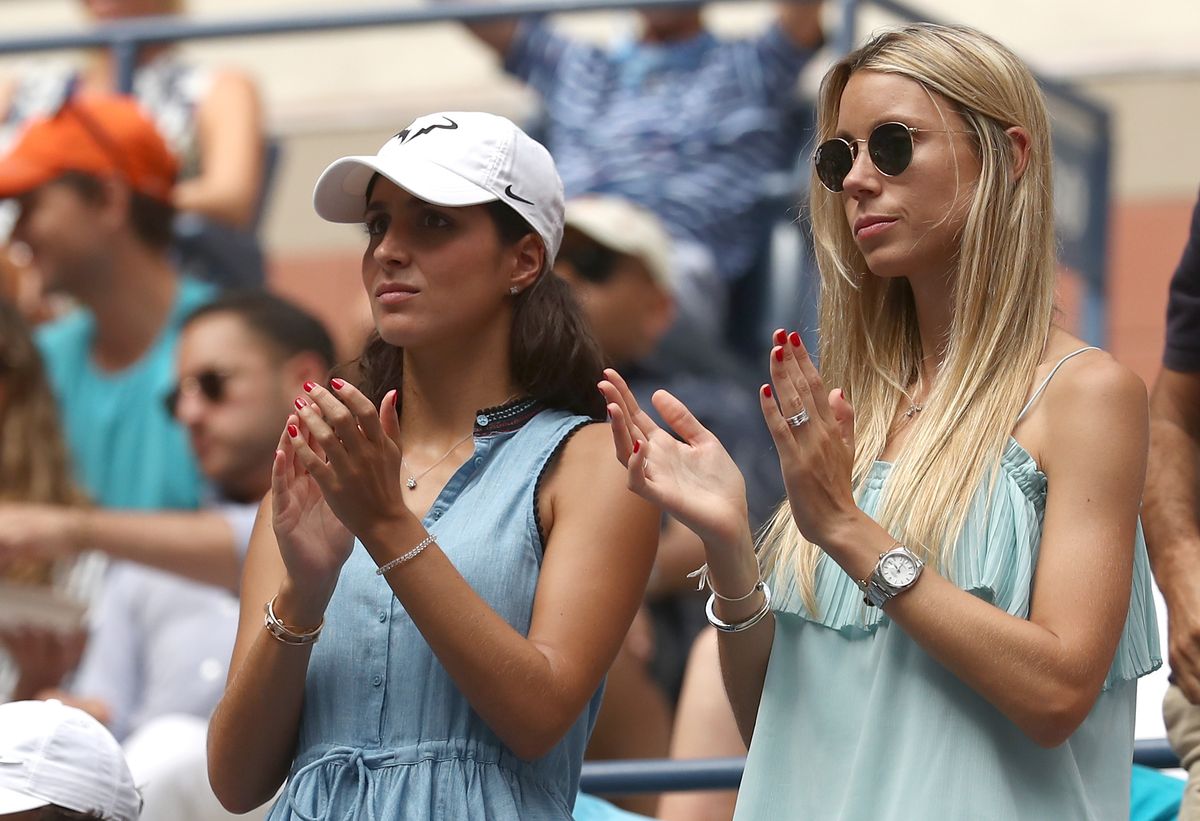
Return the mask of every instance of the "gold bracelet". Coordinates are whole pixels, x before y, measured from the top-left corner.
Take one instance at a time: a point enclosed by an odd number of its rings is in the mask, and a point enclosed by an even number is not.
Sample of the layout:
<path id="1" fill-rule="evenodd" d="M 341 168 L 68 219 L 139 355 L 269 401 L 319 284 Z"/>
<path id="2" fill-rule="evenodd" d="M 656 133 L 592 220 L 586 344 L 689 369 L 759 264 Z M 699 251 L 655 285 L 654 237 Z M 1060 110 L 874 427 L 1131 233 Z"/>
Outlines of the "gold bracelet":
<path id="1" fill-rule="evenodd" d="M 305 632 L 298 632 L 290 628 L 275 615 L 273 608 L 277 595 L 264 605 L 265 615 L 264 623 L 267 630 L 274 638 L 282 643 L 294 646 L 300 646 L 315 643 L 324 627 L 324 620 L 313 630 Z"/>

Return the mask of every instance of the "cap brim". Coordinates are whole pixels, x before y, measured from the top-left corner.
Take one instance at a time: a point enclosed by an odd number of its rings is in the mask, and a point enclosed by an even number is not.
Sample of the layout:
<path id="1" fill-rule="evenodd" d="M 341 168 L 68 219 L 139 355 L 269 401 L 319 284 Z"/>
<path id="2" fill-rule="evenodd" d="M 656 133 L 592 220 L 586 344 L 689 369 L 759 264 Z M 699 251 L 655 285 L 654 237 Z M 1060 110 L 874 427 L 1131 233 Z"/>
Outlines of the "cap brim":
<path id="1" fill-rule="evenodd" d="M 409 161 L 400 169 L 373 156 L 352 156 L 337 160 L 322 173 L 314 189 L 313 202 L 316 213 L 325 220 L 337 223 L 358 223 L 363 221 L 366 204 L 365 198 L 368 184 L 375 174 L 379 174 L 421 200 L 446 207 L 462 207 L 496 201 L 498 196 L 433 162 L 417 160 Z"/>
<path id="2" fill-rule="evenodd" d="M 23 793 L 19 793 L 0 786 L 0 815 L 6 815 L 49 806 L 51 802 L 44 799 L 35 798 Z"/>
<path id="3" fill-rule="evenodd" d="M 0 160 L 0 199 L 8 199 L 20 196 L 50 181 L 54 176 L 55 172 L 51 169 L 24 161 L 17 157 L 10 157 L 4 160 Z"/>

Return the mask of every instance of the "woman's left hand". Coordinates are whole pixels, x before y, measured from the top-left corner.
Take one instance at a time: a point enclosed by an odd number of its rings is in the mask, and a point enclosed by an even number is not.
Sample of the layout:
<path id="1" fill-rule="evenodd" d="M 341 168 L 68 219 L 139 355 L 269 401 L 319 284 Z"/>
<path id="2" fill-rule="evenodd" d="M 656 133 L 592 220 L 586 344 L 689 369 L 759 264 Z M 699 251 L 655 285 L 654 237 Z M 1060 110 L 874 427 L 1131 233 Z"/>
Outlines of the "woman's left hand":
<path id="1" fill-rule="evenodd" d="M 329 507 L 343 524 L 366 544 L 380 531 L 412 517 L 401 492 L 401 452 L 395 390 L 384 396 L 379 409 L 358 389 L 341 379 L 332 379 L 329 390 L 314 383 L 305 383 L 306 396 L 297 401 L 301 431 L 293 440 L 297 459 L 317 483 Z M 324 459 L 308 445 L 306 433 L 313 439 Z"/>
<path id="2" fill-rule="evenodd" d="M 766 385 L 759 393 L 764 417 L 775 442 L 792 515 L 801 534 L 810 541 L 827 550 L 842 528 L 852 525 L 861 515 L 853 497 L 852 476 L 854 461 L 854 410 L 839 389 L 828 393 L 797 332 L 786 336 L 780 330 L 775 337 L 776 346 L 770 353 L 770 371 L 775 398 Z M 805 413 L 808 420 L 800 422 L 794 418 Z M 788 417 L 799 423 L 789 425 Z"/>

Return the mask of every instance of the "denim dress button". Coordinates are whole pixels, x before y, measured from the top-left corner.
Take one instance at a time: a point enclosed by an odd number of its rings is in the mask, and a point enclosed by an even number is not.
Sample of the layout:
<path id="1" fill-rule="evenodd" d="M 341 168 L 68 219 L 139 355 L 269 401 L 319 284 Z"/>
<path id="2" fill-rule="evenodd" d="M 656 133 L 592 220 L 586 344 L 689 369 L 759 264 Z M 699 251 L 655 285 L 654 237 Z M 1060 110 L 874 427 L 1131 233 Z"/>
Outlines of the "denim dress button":
<path id="1" fill-rule="evenodd" d="M 377 674 L 372 677 L 372 684 L 377 687 L 382 685 L 383 679 L 382 675 Z"/>

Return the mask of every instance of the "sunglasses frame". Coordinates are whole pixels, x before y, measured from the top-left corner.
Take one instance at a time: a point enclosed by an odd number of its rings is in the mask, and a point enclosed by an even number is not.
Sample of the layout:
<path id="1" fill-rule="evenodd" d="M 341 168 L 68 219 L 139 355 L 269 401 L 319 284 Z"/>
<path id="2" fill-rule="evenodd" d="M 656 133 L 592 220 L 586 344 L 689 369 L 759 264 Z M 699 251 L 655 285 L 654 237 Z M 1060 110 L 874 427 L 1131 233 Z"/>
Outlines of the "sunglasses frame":
<path id="1" fill-rule="evenodd" d="M 899 121 L 890 121 L 874 126 L 867 138 L 849 139 L 838 137 L 832 137 L 822 142 L 814 151 L 812 156 L 815 174 L 822 186 L 833 193 L 841 193 L 844 189 L 844 181 L 857 161 L 860 142 L 867 145 L 867 155 L 875 169 L 886 177 L 896 177 L 905 172 L 911 164 L 916 142 L 913 136 L 920 133 L 973 134 L 975 132 L 964 130 L 915 128 Z M 904 130 L 907 134 L 909 142 L 909 156 L 903 167 L 893 173 L 889 173 L 879 166 L 871 152 L 870 142 L 880 130 L 894 125 Z M 850 155 L 850 167 L 842 177 L 837 188 L 831 187 L 820 174 L 819 158 L 823 150 L 833 143 L 840 143 L 845 145 Z"/>
<path id="2" fill-rule="evenodd" d="M 212 368 L 208 368 L 178 381 L 164 398 L 164 406 L 170 418 L 175 418 L 179 402 L 185 392 L 191 393 L 198 392 L 208 403 L 219 404 L 224 400 L 226 391 L 226 383 L 233 377 L 232 373 L 222 371 Z"/>

